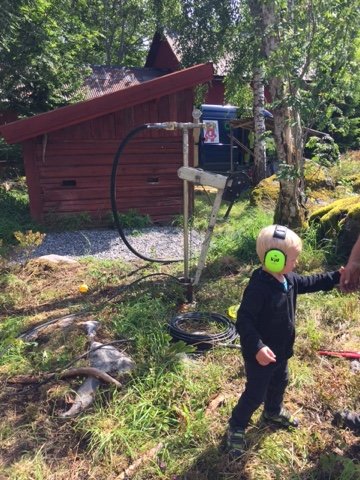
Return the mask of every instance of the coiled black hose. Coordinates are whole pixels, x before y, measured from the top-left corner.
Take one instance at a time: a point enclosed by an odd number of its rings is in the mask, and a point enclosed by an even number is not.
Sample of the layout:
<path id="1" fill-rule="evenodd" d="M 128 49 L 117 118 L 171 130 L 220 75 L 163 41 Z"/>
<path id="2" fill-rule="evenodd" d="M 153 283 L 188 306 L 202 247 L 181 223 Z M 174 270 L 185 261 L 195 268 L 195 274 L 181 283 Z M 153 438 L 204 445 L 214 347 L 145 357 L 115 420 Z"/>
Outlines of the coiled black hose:
<path id="1" fill-rule="evenodd" d="M 120 144 L 114 158 L 113 163 L 110 184 L 110 190 L 111 204 L 114 221 L 117 228 L 119 234 L 124 243 L 131 252 L 138 257 L 146 261 L 152 262 L 163 263 L 170 263 L 182 261 L 182 259 L 158 259 L 150 258 L 138 252 L 128 241 L 123 230 L 119 217 L 117 210 L 116 195 L 116 185 L 117 169 L 120 157 L 125 147 L 132 137 L 138 133 L 149 128 L 149 124 L 144 124 L 135 128 L 127 134 Z"/>
<path id="2" fill-rule="evenodd" d="M 169 334 L 176 340 L 181 340 L 188 344 L 196 346 L 200 350 L 208 349 L 216 345 L 239 348 L 239 346 L 232 345 L 238 337 L 235 327 L 231 320 L 225 316 L 217 313 L 203 312 L 186 312 L 188 313 L 179 314 L 173 317 L 169 323 Z M 223 328 L 219 333 L 207 333 L 200 330 L 206 328 L 206 324 L 210 324 L 214 322 Z M 193 323 L 191 331 L 185 327 L 189 322 Z M 195 331 L 199 325 L 199 331 Z"/>

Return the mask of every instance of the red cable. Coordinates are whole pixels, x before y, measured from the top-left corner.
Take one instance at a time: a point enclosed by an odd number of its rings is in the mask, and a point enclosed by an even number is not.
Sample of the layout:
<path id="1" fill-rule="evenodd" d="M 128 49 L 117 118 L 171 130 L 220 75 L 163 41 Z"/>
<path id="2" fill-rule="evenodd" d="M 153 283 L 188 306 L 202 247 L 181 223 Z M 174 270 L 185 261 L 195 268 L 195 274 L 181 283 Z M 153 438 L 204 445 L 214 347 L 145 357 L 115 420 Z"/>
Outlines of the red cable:
<path id="1" fill-rule="evenodd" d="M 317 353 L 320 355 L 333 356 L 337 357 L 341 357 L 355 359 L 360 359 L 360 352 L 350 351 L 333 351 L 323 350 L 319 350 Z"/>

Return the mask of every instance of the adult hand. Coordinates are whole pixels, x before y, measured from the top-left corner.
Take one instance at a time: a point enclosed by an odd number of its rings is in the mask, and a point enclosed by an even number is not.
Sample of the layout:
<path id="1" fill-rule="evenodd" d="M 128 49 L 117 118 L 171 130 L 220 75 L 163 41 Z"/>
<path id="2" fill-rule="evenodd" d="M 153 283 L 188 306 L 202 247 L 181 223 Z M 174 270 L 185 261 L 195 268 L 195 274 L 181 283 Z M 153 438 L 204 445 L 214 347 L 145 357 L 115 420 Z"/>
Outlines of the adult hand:
<path id="1" fill-rule="evenodd" d="M 352 292 L 359 289 L 360 277 L 360 262 L 350 261 L 341 272 L 340 283 L 340 290 L 344 292 Z"/>
<path id="2" fill-rule="evenodd" d="M 359 236 L 352 249 L 348 260 L 343 272 L 341 272 L 340 285 L 341 291 L 346 292 L 350 292 L 359 289 L 360 277 L 360 236 Z"/>
<path id="3" fill-rule="evenodd" d="M 276 361 L 276 356 L 273 352 L 269 347 L 265 346 L 258 351 L 256 355 L 256 359 L 260 365 L 265 366 L 271 363 L 277 362 Z"/>

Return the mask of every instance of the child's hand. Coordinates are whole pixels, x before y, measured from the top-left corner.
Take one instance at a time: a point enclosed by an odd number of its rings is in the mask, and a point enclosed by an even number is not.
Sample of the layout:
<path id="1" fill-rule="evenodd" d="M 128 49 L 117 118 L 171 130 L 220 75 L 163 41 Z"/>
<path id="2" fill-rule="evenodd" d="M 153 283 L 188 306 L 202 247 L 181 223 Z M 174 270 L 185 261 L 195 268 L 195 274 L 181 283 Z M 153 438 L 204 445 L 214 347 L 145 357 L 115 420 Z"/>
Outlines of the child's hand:
<path id="1" fill-rule="evenodd" d="M 265 366 L 271 363 L 277 362 L 276 361 L 276 356 L 269 347 L 265 346 L 258 351 L 256 355 L 256 359 L 260 365 Z"/>

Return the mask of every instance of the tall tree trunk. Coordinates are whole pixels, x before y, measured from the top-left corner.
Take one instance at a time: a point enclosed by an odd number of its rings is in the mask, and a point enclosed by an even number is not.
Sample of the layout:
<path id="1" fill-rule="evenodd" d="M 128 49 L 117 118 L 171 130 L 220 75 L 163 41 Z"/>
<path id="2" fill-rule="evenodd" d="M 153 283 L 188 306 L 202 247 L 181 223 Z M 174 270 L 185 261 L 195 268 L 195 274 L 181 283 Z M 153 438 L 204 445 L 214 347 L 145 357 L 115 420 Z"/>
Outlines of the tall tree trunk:
<path id="1" fill-rule="evenodd" d="M 270 95 L 275 106 L 273 110 L 274 120 L 274 134 L 279 165 L 283 165 L 280 175 L 280 192 L 275 212 L 274 222 L 294 228 L 300 227 L 304 223 L 305 212 L 301 202 L 303 197 L 303 155 L 301 122 L 299 113 L 287 104 L 286 97 L 289 92 L 286 87 L 285 78 L 273 76 L 269 81 Z M 280 42 L 279 36 L 274 33 L 277 22 L 274 2 L 260 2 L 262 19 L 264 27 L 264 31 L 269 33 L 263 35 L 263 45 L 265 56 L 269 59 L 276 50 Z M 296 91 L 291 93 L 295 95 Z"/>
<path id="2" fill-rule="evenodd" d="M 302 149 L 297 149 L 293 130 L 295 127 L 290 126 L 293 119 L 293 113 L 289 107 L 274 110 L 274 134 L 279 161 L 283 166 L 283 171 L 279 173 L 280 179 L 280 192 L 275 211 L 274 222 L 280 224 L 295 228 L 301 227 L 304 221 L 304 209 L 301 201 L 303 196 L 301 175 Z"/>
<path id="3" fill-rule="evenodd" d="M 265 138 L 264 138 L 266 129 L 265 125 L 264 108 L 265 99 L 264 88 L 263 70 L 262 67 L 256 67 L 253 71 L 253 88 L 254 96 L 253 105 L 254 127 L 255 138 L 254 139 L 254 183 L 257 184 L 266 177 L 266 149 Z"/>

